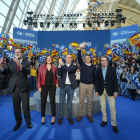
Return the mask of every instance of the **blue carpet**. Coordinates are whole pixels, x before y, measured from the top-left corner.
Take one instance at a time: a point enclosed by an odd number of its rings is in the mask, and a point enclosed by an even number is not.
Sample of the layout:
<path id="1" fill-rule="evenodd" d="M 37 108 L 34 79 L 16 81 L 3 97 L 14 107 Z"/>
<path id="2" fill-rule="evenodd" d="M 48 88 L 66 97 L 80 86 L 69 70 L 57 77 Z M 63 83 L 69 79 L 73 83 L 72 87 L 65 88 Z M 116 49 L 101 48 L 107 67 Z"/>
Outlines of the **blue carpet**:
<path id="1" fill-rule="evenodd" d="M 46 116 L 46 122 L 44 126 L 41 125 L 41 115 L 40 113 L 36 111 L 32 111 L 31 114 L 33 126 L 33 129 L 28 129 L 22 113 L 23 122 L 22 125 L 18 131 L 14 132 L 12 131 L 15 124 L 15 120 L 14 116 L 12 103 L 11 99 L 11 95 L 7 95 L 9 96 L 0 96 L 0 105 L 1 103 L 0 110 L 0 140 L 51 140 L 49 139 L 58 140 L 140 140 L 140 100 L 133 101 L 128 98 L 121 97 L 117 97 L 116 101 L 117 121 L 117 125 L 119 132 L 118 134 L 115 134 L 112 129 L 112 127 L 110 121 L 111 121 L 109 108 L 107 103 L 107 116 L 108 122 L 106 126 L 102 128 L 101 126 L 100 128 L 100 124 L 102 121 L 102 116 L 101 112 L 97 114 L 93 115 L 94 120 L 93 124 L 89 122 L 87 117 L 83 117 L 80 123 L 76 122 L 76 118 L 73 118 L 74 122 L 73 126 L 69 124 L 66 118 L 63 118 L 62 123 L 61 125 L 57 125 L 57 120 L 58 118 L 56 116 L 56 123 L 53 125 L 51 125 L 51 116 Z M 31 96 L 33 96 L 33 93 L 31 93 Z"/>

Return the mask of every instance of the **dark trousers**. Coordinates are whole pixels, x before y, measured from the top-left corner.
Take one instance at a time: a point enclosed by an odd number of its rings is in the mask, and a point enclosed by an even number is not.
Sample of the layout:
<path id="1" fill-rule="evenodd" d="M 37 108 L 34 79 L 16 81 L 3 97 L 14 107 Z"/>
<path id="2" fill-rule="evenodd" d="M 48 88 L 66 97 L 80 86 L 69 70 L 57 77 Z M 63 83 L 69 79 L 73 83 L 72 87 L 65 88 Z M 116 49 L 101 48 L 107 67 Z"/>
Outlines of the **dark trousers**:
<path id="1" fill-rule="evenodd" d="M 130 89 L 130 94 L 132 99 L 134 100 L 136 95 L 136 89 Z"/>
<path id="2" fill-rule="evenodd" d="M 19 89 L 17 85 L 15 85 L 13 92 L 10 94 L 12 94 L 13 106 L 15 118 L 17 123 L 21 123 L 22 119 L 21 114 L 21 100 L 22 102 L 22 106 L 24 113 L 24 117 L 26 122 L 30 122 L 31 120 L 30 111 L 29 102 L 29 98 L 30 92 L 24 92 L 24 93 L 19 91 Z"/>
<path id="3" fill-rule="evenodd" d="M 53 118 L 55 115 L 56 117 L 56 110 L 55 97 L 56 89 L 56 85 L 54 85 L 49 87 L 45 86 L 41 86 L 42 90 L 41 95 L 41 116 L 44 117 L 45 117 L 45 114 L 46 104 L 48 92 L 49 92 L 49 97 L 51 106 L 51 110 Z"/>
<path id="4" fill-rule="evenodd" d="M 79 88 L 80 80 L 77 80 L 76 80 Z"/>
<path id="5" fill-rule="evenodd" d="M 35 76 L 31 76 L 30 79 L 30 86 L 31 88 L 29 89 L 34 90 L 36 89 L 35 80 L 36 82 L 36 77 Z"/>

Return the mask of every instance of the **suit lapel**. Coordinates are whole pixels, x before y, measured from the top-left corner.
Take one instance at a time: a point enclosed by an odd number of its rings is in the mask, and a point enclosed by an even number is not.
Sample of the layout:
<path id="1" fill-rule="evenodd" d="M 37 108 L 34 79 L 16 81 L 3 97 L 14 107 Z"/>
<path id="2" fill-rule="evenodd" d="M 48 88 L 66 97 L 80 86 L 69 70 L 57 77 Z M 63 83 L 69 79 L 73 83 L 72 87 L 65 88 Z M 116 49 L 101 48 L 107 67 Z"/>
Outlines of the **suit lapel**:
<path id="1" fill-rule="evenodd" d="M 16 72 L 17 72 L 17 63 L 14 61 L 13 60 L 13 65 Z"/>
<path id="2" fill-rule="evenodd" d="M 103 82 L 104 80 L 102 70 L 101 66 L 100 69 L 100 71 L 102 76 Z"/>

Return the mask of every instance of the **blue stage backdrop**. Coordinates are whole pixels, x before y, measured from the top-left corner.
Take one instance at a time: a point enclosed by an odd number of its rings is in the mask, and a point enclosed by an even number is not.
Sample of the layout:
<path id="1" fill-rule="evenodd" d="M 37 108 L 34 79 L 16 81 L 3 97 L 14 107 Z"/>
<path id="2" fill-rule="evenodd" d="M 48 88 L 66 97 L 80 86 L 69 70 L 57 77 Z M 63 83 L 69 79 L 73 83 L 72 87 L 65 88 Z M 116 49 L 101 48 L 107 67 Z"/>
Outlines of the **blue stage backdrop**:
<path id="1" fill-rule="evenodd" d="M 52 49 L 52 44 L 59 44 L 59 46 L 65 45 L 63 46 L 68 47 L 69 47 L 69 44 L 73 42 L 77 42 L 79 44 L 83 42 L 90 42 L 91 44 L 91 46 L 89 48 L 88 46 L 84 49 L 87 50 L 96 46 L 97 44 L 98 51 L 103 50 L 104 46 L 105 43 L 109 43 L 110 41 L 110 30 L 99 30 L 97 31 L 39 31 L 38 34 L 38 46 L 39 48 L 43 48 L 46 47 L 48 49 Z"/>

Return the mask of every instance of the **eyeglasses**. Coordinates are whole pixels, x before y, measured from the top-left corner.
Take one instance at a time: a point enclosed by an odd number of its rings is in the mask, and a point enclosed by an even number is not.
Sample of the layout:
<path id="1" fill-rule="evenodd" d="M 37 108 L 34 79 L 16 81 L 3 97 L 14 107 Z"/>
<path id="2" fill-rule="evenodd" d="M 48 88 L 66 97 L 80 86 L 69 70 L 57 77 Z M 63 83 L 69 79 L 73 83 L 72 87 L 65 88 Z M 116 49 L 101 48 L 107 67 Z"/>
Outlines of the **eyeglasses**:
<path id="1" fill-rule="evenodd" d="M 71 57 L 65 57 L 68 58 L 73 58 Z"/>

